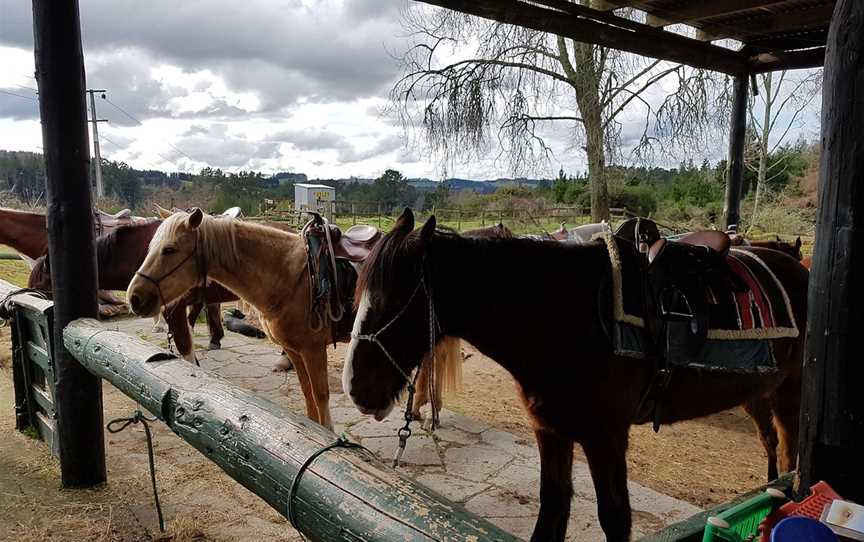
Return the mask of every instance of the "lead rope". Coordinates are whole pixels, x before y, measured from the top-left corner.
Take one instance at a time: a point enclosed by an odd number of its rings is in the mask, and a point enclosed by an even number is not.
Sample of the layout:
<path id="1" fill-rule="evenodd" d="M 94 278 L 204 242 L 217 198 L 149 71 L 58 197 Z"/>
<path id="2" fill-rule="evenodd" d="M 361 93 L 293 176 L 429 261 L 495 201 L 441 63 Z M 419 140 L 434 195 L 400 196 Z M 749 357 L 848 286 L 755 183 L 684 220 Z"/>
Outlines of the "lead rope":
<path id="1" fill-rule="evenodd" d="M 152 437 L 148 422 L 152 420 L 144 415 L 140 410 L 136 410 L 132 416 L 127 418 L 118 418 L 110 421 L 106 427 L 109 433 L 115 434 L 121 432 L 131 425 L 141 423 L 144 427 L 147 443 L 150 475 L 155 505 L 159 523 L 160 532 L 165 533 L 164 520 L 158 493 L 155 474 L 155 466 Z"/>

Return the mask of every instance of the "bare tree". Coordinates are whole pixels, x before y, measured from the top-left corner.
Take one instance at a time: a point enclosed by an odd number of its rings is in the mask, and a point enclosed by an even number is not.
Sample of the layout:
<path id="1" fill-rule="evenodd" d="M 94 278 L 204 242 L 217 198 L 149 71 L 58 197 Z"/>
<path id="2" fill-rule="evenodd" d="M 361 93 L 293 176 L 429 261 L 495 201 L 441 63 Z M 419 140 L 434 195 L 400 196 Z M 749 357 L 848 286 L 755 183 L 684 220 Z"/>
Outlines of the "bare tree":
<path id="1" fill-rule="evenodd" d="M 637 157 L 658 149 L 668 149 L 706 135 L 708 128 L 725 129 L 726 85 L 712 74 L 528 29 L 493 22 L 455 12 L 414 5 L 403 10 L 403 23 L 412 44 L 400 58 L 404 72 L 391 91 L 391 102 L 408 131 L 419 125 L 429 147 L 445 164 L 477 158 L 489 151 L 495 133 L 501 157 L 507 157 L 511 171 L 530 170 L 546 162 L 553 153 L 544 137 L 552 123 L 564 124 L 574 142 L 580 142 L 587 159 L 591 196 L 592 220 L 608 219 L 610 210 L 605 165 L 623 156 L 621 133 L 624 113 L 641 115 L 642 132 L 628 147 Z M 660 100 L 649 96 L 649 91 L 664 80 L 676 89 Z"/>
<path id="2" fill-rule="evenodd" d="M 786 154 L 771 161 L 771 156 L 785 141 L 792 128 L 798 124 L 799 118 L 804 111 L 821 92 L 822 70 L 812 70 L 797 78 L 787 71 L 776 73 L 769 72 L 757 76 L 758 96 L 751 96 L 748 105 L 750 132 L 753 138 L 752 152 L 747 155 L 747 167 L 757 173 L 757 179 L 751 223 L 751 229 L 756 223 L 760 201 L 764 198 L 768 183 L 785 172 L 788 167 Z"/>

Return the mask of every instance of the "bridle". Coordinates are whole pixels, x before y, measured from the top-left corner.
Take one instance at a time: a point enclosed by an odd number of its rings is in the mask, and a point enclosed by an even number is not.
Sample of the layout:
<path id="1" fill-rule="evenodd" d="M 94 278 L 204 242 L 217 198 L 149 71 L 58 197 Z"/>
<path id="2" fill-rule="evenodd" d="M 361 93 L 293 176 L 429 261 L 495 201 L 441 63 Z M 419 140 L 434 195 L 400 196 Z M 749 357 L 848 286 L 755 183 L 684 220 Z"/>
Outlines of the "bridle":
<path id="1" fill-rule="evenodd" d="M 170 269 L 158 277 L 154 277 L 137 270 L 135 274 L 155 286 L 159 299 L 160 307 L 164 308 L 167 307 L 161 288 L 161 282 L 179 270 L 190 260 L 194 258 L 199 278 L 196 287 L 206 288 L 208 272 L 206 256 L 198 250 L 199 245 L 200 231 L 196 229 L 195 244 L 193 250 L 180 261 Z M 170 351 L 173 337 L 169 328 L 168 337 L 168 346 Z"/>
<path id="2" fill-rule="evenodd" d="M 375 332 L 368 334 L 351 334 L 352 338 L 361 341 L 366 340 L 377 346 L 382 351 L 389 362 L 403 378 L 407 384 L 408 394 L 404 414 L 405 425 L 398 430 L 399 444 L 393 460 L 393 468 L 397 467 L 404 452 L 407 440 L 412 434 L 410 425 L 413 420 L 412 410 L 417 381 L 423 367 L 424 359 L 420 362 L 413 377 L 400 366 L 378 337 L 404 315 L 422 287 L 427 299 L 429 308 L 430 366 L 431 374 L 429 380 L 430 388 L 429 399 L 431 404 L 432 420 L 432 427 L 436 427 L 438 423 L 438 414 L 434 391 L 435 381 L 435 369 L 436 357 L 435 353 L 436 335 L 440 327 L 435 310 L 431 287 L 427 283 L 425 279 L 425 273 L 421 270 L 420 278 L 413 292 L 401 309 L 385 324 Z"/>

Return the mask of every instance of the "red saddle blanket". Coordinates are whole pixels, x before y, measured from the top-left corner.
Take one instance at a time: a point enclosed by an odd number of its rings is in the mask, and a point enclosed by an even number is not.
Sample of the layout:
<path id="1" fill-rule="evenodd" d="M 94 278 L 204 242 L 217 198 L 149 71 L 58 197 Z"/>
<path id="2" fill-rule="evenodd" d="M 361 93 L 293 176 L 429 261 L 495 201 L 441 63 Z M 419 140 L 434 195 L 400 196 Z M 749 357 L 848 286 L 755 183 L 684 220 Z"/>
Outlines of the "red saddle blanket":
<path id="1" fill-rule="evenodd" d="M 755 254 L 745 250 L 732 248 L 726 258 L 728 266 L 749 289 L 745 292 L 737 292 L 729 288 L 707 287 L 704 292 L 709 306 L 708 339 L 725 340 L 760 340 L 797 337 L 799 333 L 787 292 L 771 269 Z M 620 249 L 612 234 L 604 234 L 612 266 L 613 320 L 638 327 L 645 327 L 643 311 L 641 269 L 636 259 L 639 255 Z"/>
<path id="2" fill-rule="evenodd" d="M 758 256 L 745 250 L 731 249 L 726 259 L 730 268 L 748 287 L 748 292 L 716 291 L 709 287 L 707 294 L 710 306 L 709 327 L 709 338 L 724 339 L 769 339 L 785 337 L 798 337 L 798 331 L 787 292 L 775 275 Z"/>

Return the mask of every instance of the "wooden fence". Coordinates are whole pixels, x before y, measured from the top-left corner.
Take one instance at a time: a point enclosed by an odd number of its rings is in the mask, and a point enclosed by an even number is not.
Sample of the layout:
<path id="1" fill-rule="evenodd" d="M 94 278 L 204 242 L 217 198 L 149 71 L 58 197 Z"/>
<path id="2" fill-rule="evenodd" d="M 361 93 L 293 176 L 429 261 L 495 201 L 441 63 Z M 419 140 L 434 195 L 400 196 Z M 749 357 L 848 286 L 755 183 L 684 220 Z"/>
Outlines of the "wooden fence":
<path id="1" fill-rule="evenodd" d="M 496 540 L 514 542 L 518 539 L 380 463 L 372 453 L 360 448 L 336 447 L 314 457 L 338 438 L 332 432 L 297 414 L 261 398 L 136 337 L 102 328 L 96 320 L 77 320 L 65 327 L 64 346 L 90 372 L 108 381 L 169 426 L 178 435 L 288 519 L 291 505 L 296 528 L 313 541 L 416 541 Z"/>

